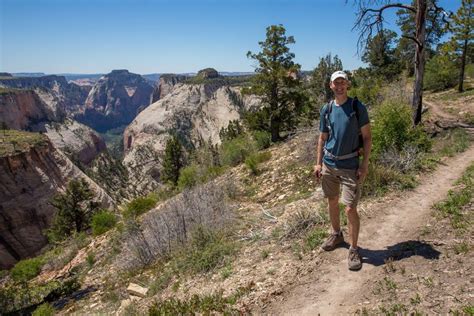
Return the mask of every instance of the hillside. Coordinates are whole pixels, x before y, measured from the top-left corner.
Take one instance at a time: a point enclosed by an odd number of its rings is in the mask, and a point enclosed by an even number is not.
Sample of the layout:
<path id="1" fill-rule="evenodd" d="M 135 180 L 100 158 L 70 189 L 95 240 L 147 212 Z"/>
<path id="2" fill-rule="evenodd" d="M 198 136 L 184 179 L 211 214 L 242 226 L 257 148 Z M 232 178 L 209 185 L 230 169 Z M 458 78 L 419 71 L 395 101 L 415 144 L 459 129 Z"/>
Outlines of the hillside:
<path id="1" fill-rule="evenodd" d="M 317 133 L 314 127 L 300 130 L 285 141 L 267 149 L 267 159 L 260 163 L 254 175 L 245 164 L 231 168 L 207 185 L 201 185 L 170 198 L 160 197 L 157 205 L 136 220 L 126 216 L 128 205 L 122 205 L 121 223 L 114 229 L 96 238 L 82 236 L 51 249 L 41 256 L 44 263 L 41 274 L 28 283 L 31 288 L 38 287 L 36 303 L 52 289 L 62 289 L 60 301 L 54 295 L 50 300 L 61 314 L 117 313 L 126 315 L 147 313 L 152 306 L 171 309 L 181 305 L 182 310 L 197 310 L 204 307 L 232 313 L 281 314 L 328 314 L 355 313 L 366 315 L 415 312 L 445 314 L 451 310 L 460 312 L 472 309 L 468 276 L 473 265 L 472 246 L 472 193 L 473 136 L 469 128 L 454 129 L 438 127 L 450 123 L 429 109 L 426 129 L 436 129 L 433 149 L 424 156 L 422 166 L 401 178 L 394 178 L 385 190 L 369 191 L 359 207 L 362 219 L 361 243 L 365 264 L 360 273 L 350 273 L 346 267 L 346 252 L 343 247 L 331 253 L 322 253 L 317 249 L 328 232 L 328 218 L 322 192 L 312 174 Z M 455 196 L 450 191 L 464 193 L 463 201 L 454 213 L 445 205 Z M 222 232 L 217 235 L 195 229 L 200 225 Z M 429 98 L 434 105 L 440 104 L 440 96 L 432 93 Z M 455 183 L 462 176 L 465 182 Z"/>

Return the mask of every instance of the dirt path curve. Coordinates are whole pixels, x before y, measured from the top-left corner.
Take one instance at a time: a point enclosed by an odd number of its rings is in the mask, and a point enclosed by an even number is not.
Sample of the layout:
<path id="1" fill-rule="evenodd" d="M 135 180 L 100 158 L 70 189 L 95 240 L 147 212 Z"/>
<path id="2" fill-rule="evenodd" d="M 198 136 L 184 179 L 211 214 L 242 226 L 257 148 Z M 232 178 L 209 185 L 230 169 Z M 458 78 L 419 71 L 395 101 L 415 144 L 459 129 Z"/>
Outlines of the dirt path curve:
<path id="1" fill-rule="evenodd" d="M 429 101 L 425 99 L 423 102 L 424 104 L 428 105 L 429 109 L 433 114 L 434 116 L 439 118 L 443 120 L 452 121 L 457 121 L 457 117 L 456 116 L 446 112 L 441 109 L 437 102 L 438 101 L 430 100 Z"/>
<path id="2" fill-rule="evenodd" d="M 378 214 L 369 218 L 362 218 L 361 225 L 360 243 L 365 263 L 361 271 L 352 272 L 347 269 L 347 249 L 339 248 L 332 252 L 319 254 L 323 260 L 320 266 L 316 268 L 314 273 L 299 280 L 297 285 L 284 291 L 277 299 L 261 312 L 271 315 L 343 315 L 354 312 L 357 308 L 362 293 L 371 289 L 363 287 L 379 269 L 383 269 L 383 260 L 388 247 L 407 240 L 416 234 L 425 223 L 430 214 L 432 205 L 445 198 L 449 190 L 464 171 L 474 160 L 474 144 L 465 152 L 448 160 L 446 164 L 440 165 L 435 172 L 421 179 L 422 184 L 412 191 L 404 193 L 400 197 L 385 204 L 386 209 L 380 209 Z"/>

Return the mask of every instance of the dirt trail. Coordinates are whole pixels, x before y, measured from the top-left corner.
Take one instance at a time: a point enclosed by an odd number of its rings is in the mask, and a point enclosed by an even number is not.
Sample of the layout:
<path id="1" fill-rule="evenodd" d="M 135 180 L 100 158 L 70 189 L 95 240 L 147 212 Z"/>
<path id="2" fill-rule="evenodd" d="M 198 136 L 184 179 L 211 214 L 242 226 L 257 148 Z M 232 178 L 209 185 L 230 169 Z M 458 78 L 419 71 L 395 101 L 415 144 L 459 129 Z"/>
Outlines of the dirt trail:
<path id="1" fill-rule="evenodd" d="M 458 120 L 456 116 L 446 112 L 442 110 L 436 101 L 432 100 L 423 100 L 424 104 L 428 105 L 429 109 L 433 114 L 435 117 L 439 117 L 440 119 L 454 122 Z"/>
<path id="2" fill-rule="evenodd" d="M 353 313 L 360 307 L 362 292 L 371 290 L 364 286 L 379 269 L 383 269 L 385 259 L 390 254 L 387 248 L 408 240 L 417 233 L 431 215 L 431 208 L 433 204 L 445 198 L 449 190 L 464 171 L 474 160 L 474 145 L 466 151 L 450 159 L 433 173 L 421 179 L 422 184 L 412 191 L 408 192 L 400 197 L 385 204 L 386 209 L 379 209 L 379 214 L 370 218 L 362 218 L 361 223 L 360 244 L 364 261 L 363 269 L 357 272 L 352 272 L 347 269 L 347 249 L 339 248 L 332 252 L 320 254 L 324 260 L 314 273 L 299 280 L 297 285 L 288 289 L 266 308 L 261 313 L 273 315 L 339 315 Z"/>

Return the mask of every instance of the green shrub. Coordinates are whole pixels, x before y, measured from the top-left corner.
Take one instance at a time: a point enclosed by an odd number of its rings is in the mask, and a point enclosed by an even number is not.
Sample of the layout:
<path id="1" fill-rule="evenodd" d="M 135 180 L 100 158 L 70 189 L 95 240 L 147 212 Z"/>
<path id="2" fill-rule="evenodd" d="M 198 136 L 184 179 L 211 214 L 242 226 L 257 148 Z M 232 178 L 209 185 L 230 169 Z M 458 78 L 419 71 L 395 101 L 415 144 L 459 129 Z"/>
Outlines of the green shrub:
<path id="1" fill-rule="evenodd" d="M 251 153 L 255 152 L 255 144 L 246 136 L 240 136 L 236 138 L 229 141 L 223 142 L 220 148 L 221 154 L 222 164 L 230 166 L 235 166 L 245 161 L 245 158 L 249 156 Z"/>
<path id="2" fill-rule="evenodd" d="M 394 149 L 400 152 L 405 147 L 410 144 L 424 151 L 431 149 L 431 142 L 426 133 L 420 127 L 412 128 L 411 113 L 411 109 L 410 105 L 402 104 L 390 100 L 383 103 L 374 110 L 374 123 L 372 127 L 372 159 L 378 159 L 382 153 L 390 149 Z"/>
<path id="3" fill-rule="evenodd" d="M 251 155 L 245 159 L 245 164 L 249 169 L 251 173 L 251 174 L 256 175 L 258 174 L 258 162 L 256 161 L 256 157 L 255 155 Z"/>
<path id="4" fill-rule="evenodd" d="M 269 132 L 263 131 L 253 131 L 252 133 L 252 137 L 255 141 L 256 147 L 258 150 L 266 149 L 266 148 L 270 147 L 271 143 L 271 135 Z"/>
<path id="5" fill-rule="evenodd" d="M 40 273 L 43 262 L 42 258 L 37 257 L 35 258 L 22 260 L 16 263 L 16 265 L 11 269 L 10 274 L 13 279 L 18 282 L 24 282 L 30 280 L 36 276 Z"/>
<path id="6" fill-rule="evenodd" d="M 35 310 L 32 314 L 32 316 L 51 316 L 55 314 L 54 309 L 49 303 L 45 303 L 36 308 Z"/>
<path id="7" fill-rule="evenodd" d="M 454 61 L 448 56 L 440 54 L 441 55 L 436 55 L 427 62 L 425 70 L 424 81 L 424 89 L 438 91 L 456 86 L 458 79 L 459 75 L 459 71 Z"/>
<path id="8" fill-rule="evenodd" d="M 466 65 L 465 72 L 466 79 L 467 78 L 474 78 L 474 63 L 469 63 L 471 64 Z"/>
<path id="9" fill-rule="evenodd" d="M 184 301 L 173 298 L 158 302 L 149 309 L 148 314 L 149 316 L 168 315 L 193 315 L 197 314 L 204 315 L 209 315 L 220 314 L 227 315 L 238 314 L 238 310 L 231 308 L 235 303 L 235 297 L 224 298 L 221 293 L 202 296 L 194 295 L 188 300 Z"/>
<path id="10" fill-rule="evenodd" d="M 234 253 L 235 248 L 233 243 L 227 240 L 221 233 L 206 229 L 202 227 L 199 227 L 193 232 L 190 246 L 185 251 L 184 258 L 178 260 L 177 264 L 181 269 L 197 273 L 208 272 L 219 266 L 223 266 L 226 262 L 226 257 L 227 257 Z"/>
<path id="11" fill-rule="evenodd" d="M 196 165 L 193 164 L 188 166 L 181 169 L 178 181 L 178 188 L 181 190 L 192 187 L 198 183 L 198 170 Z"/>
<path id="12" fill-rule="evenodd" d="M 411 189 L 415 187 L 417 183 L 413 175 L 408 174 L 404 174 L 398 171 L 388 167 L 383 166 L 376 162 L 369 164 L 369 171 L 367 177 L 363 183 L 363 187 L 362 194 L 365 196 L 380 196 L 387 192 L 391 188 L 404 190 L 405 189 Z"/>
<path id="13" fill-rule="evenodd" d="M 458 153 L 464 152 L 469 146 L 469 141 L 467 132 L 463 129 L 456 129 L 449 133 L 446 138 L 446 142 L 445 146 L 441 149 L 441 153 L 443 156 L 447 156 L 451 157 Z"/>
<path id="14" fill-rule="evenodd" d="M 132 217 L 136 217 L 148 211 L 153 208 L 156 204 L 158 200 L 156 196 L 154 195 L 149 195 L 145 197 L 139 197 L 128 203 L 124 212 L 124 216 L 128 218 Z"/>
<path id="15" fill-rule="evenodd" d="M 321 245 L 326 237 L 328 236 L 327 230 L 326 229 L 321 227 L 317 227 L 308 234 L 305 241 L 306 246 L 311 250 L 312 250 Z"/>
<path id="16" fill-rule="evenodd" d="M 117 222 L 117 219 L 115 215 L 107 210 L 101 210 L 101 211 L 93 215 L 92 220 L 92 231 L 94 236 L 97 236 L 102 234 L 106 232 L 115 226 Z"/>
<path id="17" fill-rule="evenodd" d="M 269 160 L 271 157 L 271 153 L 269 152 L 260 152 L 258 153 L 254 153 L 249 155 L 245 160 L 245 164 L 253 175 L 258 175 L 259 171 L 258 169 L 258 165 L 262 162 Z"/>

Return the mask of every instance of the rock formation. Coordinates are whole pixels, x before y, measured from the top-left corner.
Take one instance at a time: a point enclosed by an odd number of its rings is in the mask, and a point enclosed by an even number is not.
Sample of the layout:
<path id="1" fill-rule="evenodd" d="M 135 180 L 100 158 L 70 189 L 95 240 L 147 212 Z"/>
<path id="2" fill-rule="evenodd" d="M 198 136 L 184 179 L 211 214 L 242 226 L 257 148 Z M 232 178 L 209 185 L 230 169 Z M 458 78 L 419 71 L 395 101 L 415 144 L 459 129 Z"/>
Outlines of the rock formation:
<path id="1" fill-rule="evenodd" d="M 115 70 L 99 79 L 90 92 L 85 102 L 85 107 L 84 112 L 74 117 L 79 121 L 87 125 L 100 132 L 104 132 L 113 128 L 129 124 L 141 110 L 148 106 L 153 91 L 153 87 L 144 78 L 139 75 L 131 73 L 126 70 Z"/>
<path id="2" fill-rule="evenodd" d="M 165 74 L 161 75 L 157 85 L 155 87 L 152 95 L 150 104 L 155 102 L 161 99 L 170 93 L 175 85 L 189 78 L 189 77 L 184 75 L 168 74 Z"/>
<path id="3" fill-rule="evenodd" d="M 31 90 L 6 89 L 0 93 L 0 123 L 5 128 L 21 130 L 33 130 L 38 129 L 41 124 L 55 120 L 56 116 L 53 110 L 39 98 L 35 92 Z"/>
<path id="4" fill-rule="evenodd" d="M 34 77 L 0 77 L 0 87 L 6 87 L 10 88 L 34 90 L 38 95 L 53 111 L 57 117 L 63 117 L 67 114 L 71 114 L 81 110 L 91 87 L 83 86 L 79 86 L 75 84 L 67 82 L 64 76 L 49 75 L 48 76 Z"/>
<path id="5" fill-rule="evenodd" d="M 84 177 L 89 183 L 97 195 L 97 199 L 106 207 L 111 205 L 113 201 L 106 193 L 83 173 L 63 154 L 55 149 L 49 140 L 43 135 L 17 131 L 3 131 L 4 135 L 0 135 L 1 142 L 0 147 L 0 269 L 10 268 L 18 260 L 29 257 L 37 253 L 47 242 L 44 231 L 50 224 L 56 211 L 49 202 L 57 193 L 64 190 L 69 180 Z"/>
<path id="6" fill-rule="evenodd" d="M 41 98 L 32 90 L 8 89 L 0 93 L 0 123 L 4 128 L 39 132 L 45 132 L 52 142 L 56 149 L 61 149 L 70 158 L 77 163 L 88 165 L 95 157 L 106 149 L 105 143 L 100 136 L 90 128 L 71 119 L 64 119 L 58 116 L 55 112 L 50 103 L 49 105 Z M 49 93 L 44 91 L 45 94 Z"/>
<path id="7" fill-rule="evenodd" d="M 204 84 L 195 84 L 179 83 L 173 88 L 172 92 L 142 111 L 124 132 L 124 146 L 126 153 L 123 161 L 128 170 L 133 188 L 139 192 L 151 191 L 160 185 L 159 177 L 161 166 L 160 157 L 162 156 L 166 142 L 171 132 L 178 133 L 187 148 L 197 147 L 204 140 L 210 140 L 215 144 L 220 143 L 219 132 L 222 127 L 226 127 L 229 121 L 239 119 L 243 110 L 258 105 L 258 99 L 251 97 L 242 98 L 239 88 L 224 85 L 217 80 L 214 84 L 212 80 Z"/>

